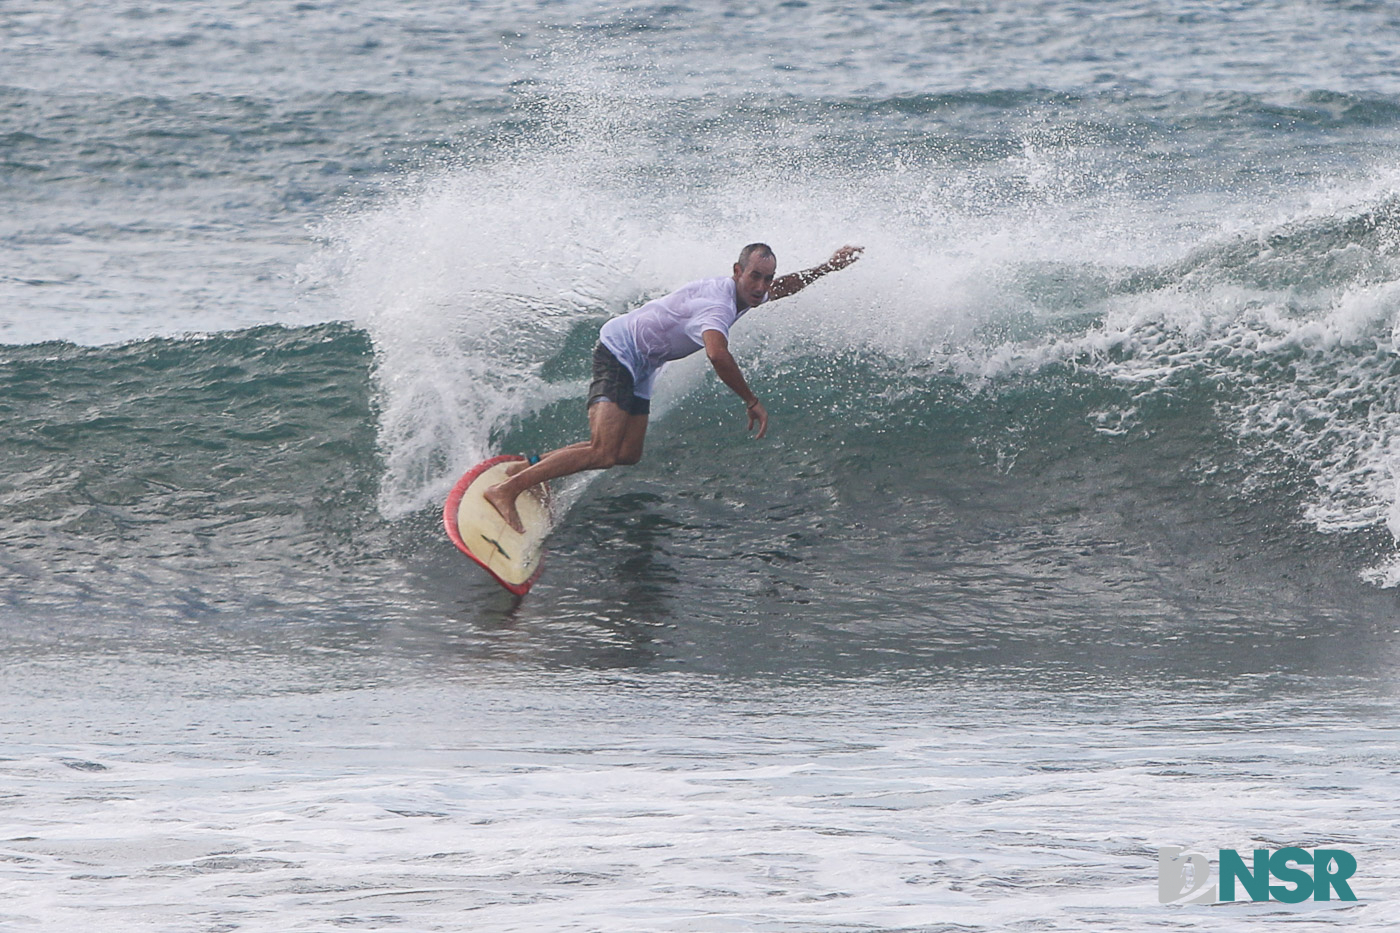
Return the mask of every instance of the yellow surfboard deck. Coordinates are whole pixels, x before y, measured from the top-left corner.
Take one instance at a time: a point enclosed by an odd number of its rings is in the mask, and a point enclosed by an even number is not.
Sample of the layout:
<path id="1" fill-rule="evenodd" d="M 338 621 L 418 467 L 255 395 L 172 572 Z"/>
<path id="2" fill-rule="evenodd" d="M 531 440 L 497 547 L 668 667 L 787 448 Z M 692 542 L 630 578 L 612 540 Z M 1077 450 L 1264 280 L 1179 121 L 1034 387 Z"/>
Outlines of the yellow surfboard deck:
<path id="1" fill-rule="evenodd" d="M 523 462 L 525 458 L 513 455 L 503 455 L 486 460 L 466 472 L 453 489 L 444 506 L 444 524 L 449 536 L 457 547 L 485 569 L 506 589 L 518 595 L 525 595 L 541 573 L 544 540 L 552 528 L 551 516 L 546 502 L 547 487 L 537 487 L 521 495 L 516 502 L 517 511 L 525 528 L 524 535 L 516 532 L 483 496 L 484 490 L 505 480 L 512 464 Z"/>

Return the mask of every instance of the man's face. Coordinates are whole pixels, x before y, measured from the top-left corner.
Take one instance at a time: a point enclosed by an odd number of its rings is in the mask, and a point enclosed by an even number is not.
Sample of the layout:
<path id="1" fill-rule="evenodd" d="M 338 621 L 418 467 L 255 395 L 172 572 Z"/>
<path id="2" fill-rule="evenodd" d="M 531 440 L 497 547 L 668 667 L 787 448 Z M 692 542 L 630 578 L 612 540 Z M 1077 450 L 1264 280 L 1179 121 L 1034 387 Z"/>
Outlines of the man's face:
<path id="1" fill-rule="evenodd" d="M 771 256 L 759 257 L 751 255 L 745 268 L 735 263 L 733 277 L 736 283 L 736 292 L 741 308 L 754 307 L 760 303 L 772 284 L 776 270 L 776 259 Z"/>

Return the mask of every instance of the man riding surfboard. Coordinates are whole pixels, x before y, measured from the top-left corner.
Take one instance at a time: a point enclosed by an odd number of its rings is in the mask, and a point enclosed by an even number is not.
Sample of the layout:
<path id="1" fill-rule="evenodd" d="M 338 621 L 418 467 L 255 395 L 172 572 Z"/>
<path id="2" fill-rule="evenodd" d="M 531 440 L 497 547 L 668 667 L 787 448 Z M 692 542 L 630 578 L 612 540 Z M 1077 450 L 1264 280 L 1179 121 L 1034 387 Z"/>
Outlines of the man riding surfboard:
<path id="1" fill-rule="evenodd" d="M 775 279 L 777 260 L 771 248 L 762 242 L 744 246 L 730 276 L 698 280 L 605 323 L 593 358 L 593 379 L 588 396 L 590 439 L 549 452 L 484 492 L 484 497 L 516 531 L 524 531 L 514 503 L 522 492 L 546 481 L 583 471 L 637 463 L 641 458 L 654 379 L 666 362 L 682 358 L 703 348 L 718 377 L 746 403 L 749 431 L 757 427 L 757 439 L 766 435 L 769 414 L 748 385 L 728 348 L 728 331 L 739 318 L 756 305 L 792 295 L 822 276 L 844 268 L 859 259 L 863 247 L 843 246 L 821 265 Z"/>

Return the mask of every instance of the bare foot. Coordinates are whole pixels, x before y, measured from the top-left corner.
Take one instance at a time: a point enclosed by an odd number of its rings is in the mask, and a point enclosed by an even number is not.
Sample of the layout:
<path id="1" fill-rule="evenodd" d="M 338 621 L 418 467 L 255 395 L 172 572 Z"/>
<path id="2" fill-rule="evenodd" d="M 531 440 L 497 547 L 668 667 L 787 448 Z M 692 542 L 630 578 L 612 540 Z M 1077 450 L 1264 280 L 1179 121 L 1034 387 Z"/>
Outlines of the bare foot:
<path id="1" fill-rule="evenodd" d="M 501 488 L 506 484 L 502 483 L 488 488 L 483 493 L 483 498 L 493 506 L 510 527 L 520 534 L 524 534 L 524 528 L 515 507 L 515 497 Z"/>

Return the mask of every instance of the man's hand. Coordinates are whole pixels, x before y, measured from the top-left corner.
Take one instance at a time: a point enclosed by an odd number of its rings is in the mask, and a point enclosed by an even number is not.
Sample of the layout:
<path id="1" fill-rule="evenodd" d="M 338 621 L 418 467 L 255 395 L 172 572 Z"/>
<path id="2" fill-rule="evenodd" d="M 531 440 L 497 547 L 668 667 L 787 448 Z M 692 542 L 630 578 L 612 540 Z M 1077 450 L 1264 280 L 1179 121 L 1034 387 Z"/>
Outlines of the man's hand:
<path id="1" fill-rule="evenodd" d="M 755 399 L 747 405 L 748 423 L 746 430 L 752 431 L 757 423 L 758 431 L 754 439 L 760 439 L 765 436 L 768 422 L 768 415 L 765 408 L 759 400 Z"/>
<path id="2" fill-rule="evenodd" d="M 827 263 L 831 271 L 837 271 L 843 269 L 858 260 L 863 253 L 864 247 L 858 246 L 846 245 L 835 251 Z"/>

